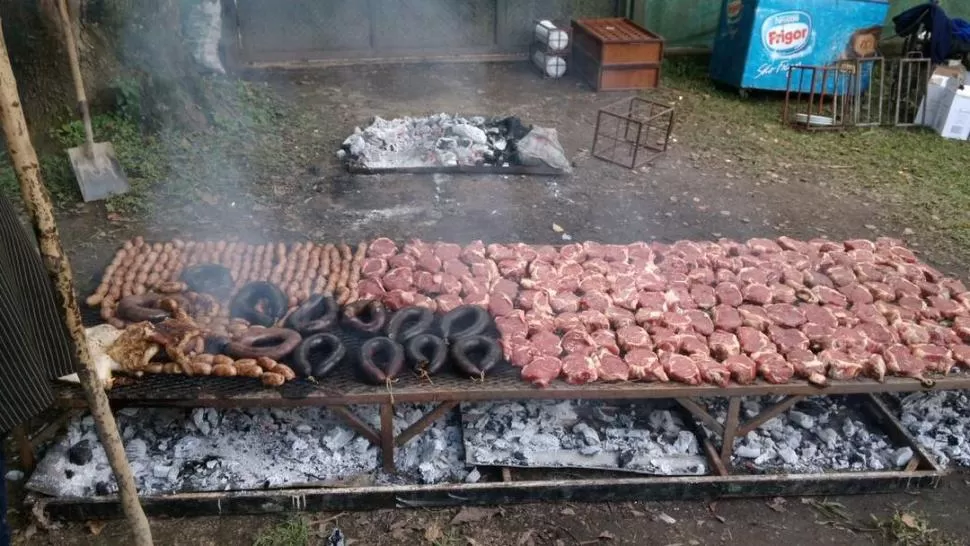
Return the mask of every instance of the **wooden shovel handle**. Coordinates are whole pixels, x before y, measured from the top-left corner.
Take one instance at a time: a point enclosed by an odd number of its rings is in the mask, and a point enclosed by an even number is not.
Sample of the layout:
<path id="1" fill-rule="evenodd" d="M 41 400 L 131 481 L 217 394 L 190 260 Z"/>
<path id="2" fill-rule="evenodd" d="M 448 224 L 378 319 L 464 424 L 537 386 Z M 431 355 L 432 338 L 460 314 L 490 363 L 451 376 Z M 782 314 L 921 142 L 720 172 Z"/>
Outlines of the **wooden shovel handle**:
<path id="1" fill-rule="evenodd" d="M 92 155 L 94 142 L 92 123 L 81 72 L 77 46 L 74 33 L 74 26 L 68 10 L 67 0 L 59 0 L 59 9 L 63 25 L 71 70 L 78 102 L 78 106 L 84 126 L 85 131 L 86 147 L 88 155 Z"/>

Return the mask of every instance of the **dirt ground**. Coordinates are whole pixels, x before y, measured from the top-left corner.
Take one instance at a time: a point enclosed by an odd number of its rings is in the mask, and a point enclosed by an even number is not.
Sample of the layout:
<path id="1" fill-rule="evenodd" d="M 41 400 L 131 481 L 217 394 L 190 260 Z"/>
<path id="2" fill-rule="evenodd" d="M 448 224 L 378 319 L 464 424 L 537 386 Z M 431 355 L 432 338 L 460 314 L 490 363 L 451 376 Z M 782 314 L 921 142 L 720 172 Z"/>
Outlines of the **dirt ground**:
<path id="1" fill-rule="evenodd" d="M 140 234 L 150 238 L 220 238 L 253 241 L 278 240 L 355 241 L 383 235 L 402 240 L 414 237 L 465 242 L 472 240 L 560 243 L 565 239 L 615 242 L 780 236 L 848 238 L 887 235 L 908 239 L 915 247 L 928 249 L 923 258 L 965 278 L 966 264 L 934 239 L 946 235 L 911 229 L 903 205 L 887 205 L 878 192 L 852 186 L 831 170 L 788 165 L 789 158 L 778 158 L 779 169 L 744 163 L 745 151 L 731 145 L 730 129 L 708 123 L 696 108 L 675 127 L 671 151 L 651 167 L 633 171 L 592 158 L 589 154 L 597 109 L 631 95 L 595 93 L 574 80 L 542 80 L 526 64 L 446 65 L 336 68 L 312 72 L 279 72 L 248 75 L 265 82 L 302 113 L 300 119 L 279 124 L 277 136 L 284 150 L 271 169 L 241 157 L 218 174 L 222 190 L 206 199 L 172 210 L 159 198 L 148 215 L 110 219 L 102 205 L 81 205 L 60 213 L 61 231 L 84 292 L 93 288 L 98 273 L 123 239 Z M 504 506 L 498 512 L 475 510 L 465 515 L 472 523 L 450 524 L 457 511 L 408 510 L 308 515 L 310 533 L 327 532 L 336 524 L 357 544 L 519 545 L 616 543 L 621 544 L 856 544 L 893 542 L 873 530 L 873 515 L 885 522 L 897 511 L 928 525 L 910 544 L 967 544 L 970 522 L 963 516 L 970 501 L 967 475 L 949 477 L 939 489 L 903 494 L 829 499 L 844 506 L 844 519 L 801 499 L 658 503 Z M 333 154 L 355 125 L 365 125 L 372 116 L 424 115 L 443 111 L 468 115 L 517 115 L 530 124 L 557 127 L 563 146 L 577 167 L 571 177 L 402 175 L 352 176 L 343 171 Z M 248 543 L 281 520 L 273 517 L 235 517 L 154 521 L 158 544 Z M 113 522 L 106 527 L 77 525 L 21 537 L 29 544 L 126 544 L 123 526 Z M 676 88 L 657 95 L 675 103 L 685 98 Z"/>

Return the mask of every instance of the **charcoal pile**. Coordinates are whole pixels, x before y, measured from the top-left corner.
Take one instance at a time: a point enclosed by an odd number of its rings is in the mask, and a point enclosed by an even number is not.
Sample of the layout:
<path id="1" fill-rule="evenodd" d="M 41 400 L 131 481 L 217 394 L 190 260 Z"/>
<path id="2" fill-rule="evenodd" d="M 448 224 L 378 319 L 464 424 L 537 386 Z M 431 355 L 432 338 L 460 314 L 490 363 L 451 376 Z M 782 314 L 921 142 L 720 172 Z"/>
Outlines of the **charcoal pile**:
<path id="1" fill-rule="evenodd" d="M 469 473 L 462 459 L 459 422 L 455 416 L 437 421 L 420 435 L 395 451 L 400 476 L 384 476 L 379 470 L 379 449 L 325 409 L 250 409 L 244 410 L 129 408 L 118 411 L 117 420 L 140 495 L 180 492 L 334 485 L 348 482 L 373 483 L 410 479 L 423 483 L 463 480 Z M 71 421 L 66 435 L 47 452 L 26 486 L 31 490 L 56 497 L 80 497 L 111 494 L 117 490 L 107 458 L 97 438 L 92 417 L 88 416 Z M 431 408 L 403 404 L 396 408 L 395 431 L 399 433 Z M 380 419 L 376 407 L 364 406 L 355 410 L 365 422 L 377 427 Z"/>
<path id="2" fill-rule="evenodd" d="M 941 391 L 900 395 L 896 395 L 900 409 L 898 416 L 900 421 L 926 450 L 942 465 L 957 465 L 963 467 L 970 467 L 970 417 L 967 410 L 970 406 L 970 395 L 965 391 Z"/>
<path id="3" fill-rule="evenodd" d="M 646 404 L 611 405 L 598 402 L 573 401 L 547 402 L 464 404 L 462 410 L 464 446 L 467 462 L 471 465 L 618 470 L 655 475 L 702 475 L 708 473 L 708 464 L 696 438 L 676 412 Z"/>
<path id="4" fill-rule="evenodd" d="M 361 265 L 360 297 L 381 300 L 392 308 L 416 304 L 447 311 L 463 304 L 486 307 L 496 319 L 507 359 L 521 370 L 522 378 L 543 388 L 558 378 L 574 384 L 626 381 L 671 382 L 724 386 L 762 381 L 781 385 L 799 379 L 822 387 L 830 382 L 868 378 L 883 382 L 889 375 L 927 382 L 933 377 L 970 367 L 970 291 L 960 282 L 921 262 L 897 240 L 800 241 L 785 237 L 774 240 L 691 242 L 615 245 L 590 242 L 559 247 L 475 242 L 463 247 L 455 244 L 412 241 L 400 247 L 390 239 L 373 240 Z"/>
<path id="5" fill-rule="evenodd" d="M 828 471 L 869 471 L 898 470 L 904 467 L 914 455 L 912 448 L 895 445 L 891 439 L 877 427 L 871 425 L 859 409 L 842 397 L 811 397 L 800 402 L 792 409 L 767 421 L 758 428 L 735 440 L 732 463 L 736 469 L 759 473 L 791 472 L 798 473 L 818 473 Z M 747 397 L 742 400 L 741 413 L 742 422 L 755 417 L 772 405 L 780 401 L 777 397 Z M 719 398 L 708 407 L 713 417 L 723 422 L 727 414 L 727 403 Z"/>
<path id="6" fill-rule="evenodd" d="M 376 117 L 372 123 L 363 129 L 358 127 L 343 143 L 338 155 L 352 171 L 379 172 L 412 169 L 475 167 L 490 166 L 498 170 L 515 166 L 534 166 L 541 162 L 552 168 L 568 172 L 570 167 L 554 129 L 526 127 L 515 117 L 489 119 L 479 116 L 469 118 L 448 114 L 438 114 L 427 117 L 407 117 L 388 120 Z"/>

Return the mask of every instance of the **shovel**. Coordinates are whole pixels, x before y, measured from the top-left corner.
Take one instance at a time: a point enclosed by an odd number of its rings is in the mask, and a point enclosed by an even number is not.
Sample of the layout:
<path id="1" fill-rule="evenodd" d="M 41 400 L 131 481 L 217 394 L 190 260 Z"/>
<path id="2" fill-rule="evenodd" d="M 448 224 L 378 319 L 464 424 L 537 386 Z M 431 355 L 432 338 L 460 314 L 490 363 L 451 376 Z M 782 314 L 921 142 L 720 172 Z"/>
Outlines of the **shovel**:
<path id="1" fill-rule="evenodd" d="M 122 167 L 118 161 L 112 143 L 95 143 L 94 139 L 91 118 L 84 88 L 80 67 L 72 22 L 68 10 L 66 0 L 59 0 L 59 8 L 65 32 L 69 60 L 85 132 L 85 144 L 67 150 L 73 171 L 77 179 L 84 202 L 98 201 L 114 195 L 126 193 L 129 189 L 128 181 Z"/>

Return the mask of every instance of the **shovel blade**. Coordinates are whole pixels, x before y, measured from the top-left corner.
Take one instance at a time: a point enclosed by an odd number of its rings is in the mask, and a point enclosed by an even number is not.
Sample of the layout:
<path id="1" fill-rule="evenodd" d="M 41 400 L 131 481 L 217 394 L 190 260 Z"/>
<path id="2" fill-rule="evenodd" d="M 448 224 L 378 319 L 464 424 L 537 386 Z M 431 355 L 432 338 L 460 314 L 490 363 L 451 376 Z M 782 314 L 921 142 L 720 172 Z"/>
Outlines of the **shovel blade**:
<path id="1" fill-rule="evenodd" d="M 121 165 L 118 161 L 111 143 L 95 143 L 90 151 L 84 146 L 73 148 L 67 150 L 73 171 L 78 182 L 84 202 L 103 200 L 113 195 L 124 194 L 130 189 L 127 178 Z"/>

